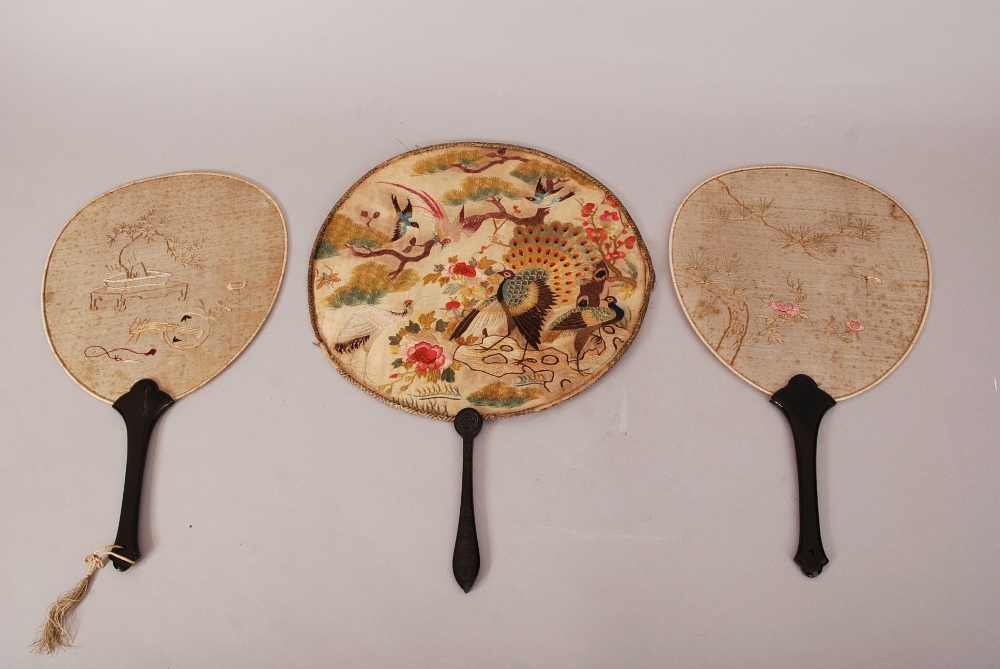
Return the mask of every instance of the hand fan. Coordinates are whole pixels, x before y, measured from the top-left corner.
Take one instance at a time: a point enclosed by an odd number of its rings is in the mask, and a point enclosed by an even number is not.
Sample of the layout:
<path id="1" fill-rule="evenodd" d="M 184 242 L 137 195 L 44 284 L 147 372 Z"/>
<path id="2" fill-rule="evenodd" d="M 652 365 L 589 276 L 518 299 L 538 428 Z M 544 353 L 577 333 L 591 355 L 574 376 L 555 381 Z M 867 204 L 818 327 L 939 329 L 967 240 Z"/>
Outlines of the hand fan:
<path id="1" fill-rule="evenodd" d="M 565 401 L 593 384 L 621 358 L 639 329 L 655 277 L 648 254 L 627 211 L 603 185 L 573 166 L 537 151 L 502 144 L 464 143 L 435 146 L 403 154 L 378 166 L 356 183 L 330 212 L 316 239 L 310 270 L 310 311 L 316 336 L 327 357 L 346 378 L 374 397 L 411 413 L 452 422 L 463 439 L 462 495 L 452 572 L 467 593 L 478 576 L 480 561 L 472 494 L 472 444 L 484 420 L 531 413 Z"/>
<path id="2" fill-rule="evenodd" d="M 702 340 L 724 364 L 756 388 L 772 395 L 771 401 L 783 411 L 793 431 L 799 484 L 800 539 L 794 560 L 808 577 L 817 576 L 828 562 L 821 542 L 816 484 L 816 449 L 820 419 L 836 402 L 868 390 L 895 369 L 912 348 L 925 320 L 930 296 L 930 264 L 922 236 L 909 214 L 885 193 L 856 179 L 826 171 L 789 167 L 755 167 L 726 172 L 704 182 L 687 196 L 674 218 L 670 247 L 672 278 L 685 313 Z"/>
<path id="3" fill-rule="evenodd" d="M 96 198 L 73 217 L 59 235 L 51 251 L 45 273 L 42 304 L 47 336 L 59 363 L 82 388 L 111 405 L 123 417 L 127 430 L 127 461 L 120 521 L 114 545 L 89 557 L 90 572 L 68 599 L 61 598 L 50 612 L 48 629 L 38 648 L 50 652 L 70 641 L 61 620 L 84 593 L 89 577 L 108 555 L 118 571 L 125 571 L 139 559 L 138 531 L 141 488 L 149 439 L 156 421 L 173 402 L 210 381 L 240 354 L 261 327 L 274 302 L 284 271 L 286 240 L 284 220 L 272 197 L 246 180 L 220 174 L 185 172 L 129 183 Z"/>

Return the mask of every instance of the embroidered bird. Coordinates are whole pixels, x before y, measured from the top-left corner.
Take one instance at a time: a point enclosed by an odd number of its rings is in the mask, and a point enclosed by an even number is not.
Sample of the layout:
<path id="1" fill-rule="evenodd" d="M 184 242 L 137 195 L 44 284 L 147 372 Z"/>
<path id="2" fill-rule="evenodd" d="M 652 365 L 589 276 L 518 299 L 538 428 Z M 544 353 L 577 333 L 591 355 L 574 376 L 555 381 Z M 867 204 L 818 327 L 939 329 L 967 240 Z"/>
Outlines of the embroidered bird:
<path id="1" fill-rule="evenodd" d="M 581 227 L 562 223 L 551 223 L 533 227 L 516 226 L 503 261 L 505 267 L 500 273 L 503 278 L 495 294 L 482 302 L 465 316 L 452 333 L 451 340 L 461 336 L 467 331 L 485 337 L 501 325 L 506 325 L 508 336 L 516 328 L 524 338 L 527 346 L 538 350 L 545 321 L 553 307 L 572 304 L 577 288 L 592 281 L 594 271 L 602 261 L 599 251 L 588 238 Z"/>
<path id="2" fill-rule="evenodd" d="M 395 195 L 391 195 L 391 200 L 397 216 L 394 226 L 394 231 L 390 241 L 396 241 L 402 238 L 406 231 L 410 227 L 419 228 L 419 223 L 412 221 L 413 211 L 413 206 L 409 198 L 405 207 L 401 209 Z"/>
<path id="3" fill-rule="evenodd" d="M 597 265 L 593 273 L 591 281 L 580 284 L 578 295 L 576 299 L 576 306 L 581 307 L 599 306 L 600 298 L 603 292 L 609 274 L 606 263 L 602 260 Z"/>
<path id="4" fill-rule="evenodd" d="M 485 221 L 500 218 L 512 220 L 511 216 L 497 199 L 499 212 L 486 212 L 467 216 L 464 204 L 460 209 L 457 219 L 453 219 L 448 216 L 439 202 L 431 195 L 425 191 L 415 189 L 400 183 L 392 182 L 378 182 L 396 187 L 412 194 L 419 200 L 416 204 L 408 200 L 408 207 L 424 212 L 430 217 L 434 224 L 434 237 L 443 249 L 447 245 L 456 243 L 463 235 L 476 233 Z M 564 196 L 553 199 L 547 204 L 540 205 L 532 216 L 521 216 L 513 219 L 523 226 L 543 225 L 551 205 L 570 197 L 575 193 L 571 192 Z M 550 178 L 548 182 L 550 190 L 554 185 Z M 537 198 L 526 198 L 534 202 Z M 543 197 L 538 201 L 543 201 L 547 198 Z M 516 207 L 514 213 L 519 213 Z M 410 223 L 416 227 L 416 223 Z M 542 185 L 543 190 L 547 187 Z M 538 192 L 536 187 L 536 197 Z"/>
<path id="5" fill-rule="evenodd" d="M 624 318 L 626 312 L 617 305 L 617 299 L 613 296 L 609 296 L 604 299 L 608 306 L 578 307 L 560 315 L 549 325 L 548 330 L 556 333 L 557 337 L 563 333 L 576 332 L 574 339 L 573 346 L 576 355 L 577 369 L 580 372 L 580 362 L 584 348 L 589 340 L 600 328 L 617 323 Z"/>
<path id="6" fill-rule="evenodd" d="M 865 280 L 866 295 L 871 295 L 877 291 L 882 280 L 874 268 L 868 268 L 860 266 L 851 266 L 851 269 L 854 274 Z"/>
<path id="7" fill-rule="evenodd" d="M 573 196 L 576 192 L 572 191 L 561 196 L 556 194 L 564 188 L 560 186 L 557 189 L 552 178 L 546 179 L 545 183 L 540 177 L 535 188 L 534 196 L 525 198 L 537 206 L 548 208 Z"/>
<path id="8" fill-rule="evenodd" d="M 363 347 L 365 351 L 369 351 L 373 341 L 381 332 L 394 323 L 411 315 L 413 300 L 405 300 L 403 311 L 398 312 L 372 306 L 365 306 L 357 310 L 337 336 L 334 342 L 335 351 L 342 354 Z"/>

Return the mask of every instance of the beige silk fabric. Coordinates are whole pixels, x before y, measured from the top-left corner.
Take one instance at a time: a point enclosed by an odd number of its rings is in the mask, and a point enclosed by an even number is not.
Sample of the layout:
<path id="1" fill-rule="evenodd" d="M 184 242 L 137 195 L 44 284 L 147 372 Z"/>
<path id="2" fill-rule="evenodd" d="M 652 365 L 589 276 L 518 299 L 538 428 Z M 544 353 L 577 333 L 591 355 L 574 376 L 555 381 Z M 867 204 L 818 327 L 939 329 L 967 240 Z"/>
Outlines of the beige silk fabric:
<path id="1" fill-rule="evenodd" d="M 784 386 L 795 373 L 812 376 L 821 388 L 838 400 L 857 394 L 877 383 L 897 366 L 913 346 L 923 324 L 929 303 L 931 280 L 929 259 L 921 233 L 908 213 L 884 192 L 852 178 L 820 170 L 790 167 L 754 167 L 727 172 L 702 183 L 684 200 L 674 219 L 670 249 L 671 267 L 676 290 L 687 316 L 704 342 L 724 363 L 757 388 L 772 394 Z"/>
<path id="2" fill-rule="evenodd" d="M 249 343 L 272 308 L 284 271 L 287 241 L 284 220 L 274 200 L 260 188 L 244 180 L 222 174 L 186 173 L 156 177 L 119 187 L 93 200 L 71 219 L 56 239 L 46 268 L 42 298 L 46 329 L 52 349 L 65 369 L 81 386 L 104 401 L 114 402 L 139 379 L 150 378 L 176 400 L 201 386 L 225 368 Z"/>
<path id="3" fill-rule="evenodd" d="M 535 151 L 509 145 L 472 143 L 435 146 L 401 155 L 376 168 L 355 184 L 330 213 L 315 242 L 310 270 L 310 306 L 315 331 L 325 353 L 342 374 L 374 396 L 407 411 L 449 421 L 463 408 L 474 407 L 488 419 L 537 411 L 568 399 L 592 384 L 619 360 L 639 329 L 655 277 L 648 254 L 627 211 L 603 185 L 567 163 Z M 514 273 L 504 289 L 505 271 Z"/>

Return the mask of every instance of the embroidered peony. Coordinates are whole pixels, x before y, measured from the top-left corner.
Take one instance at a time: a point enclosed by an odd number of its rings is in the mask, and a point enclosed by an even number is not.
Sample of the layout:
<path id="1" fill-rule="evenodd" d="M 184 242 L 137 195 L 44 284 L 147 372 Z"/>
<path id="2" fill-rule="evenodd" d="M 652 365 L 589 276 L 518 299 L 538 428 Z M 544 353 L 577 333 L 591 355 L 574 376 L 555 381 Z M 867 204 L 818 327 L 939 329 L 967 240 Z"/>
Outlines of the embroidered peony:
<path id="1" fill-rule="evenodd" d="M 795 318 L 799 313 L 800 309 L 798 303 L 788 303 L 780 301 L 774 301 L 769 304 L 776 316 L 786 316 L 790 318 Z"/>
<path id="2" fill-rule="evenodd" d="M 433 343 L 422 340 L 415 343 L 408 348 L 406 354 L 408 364 L 415 366 L 418 372 L 432 371 L 444 367 L 447 362 L 447 358 L 442 347 Z"/>
<path id="3" fill-rule="evenodd" d="M 849 321 L 851 320 L 845 322 L 846 327 L 850 330 L 854 332 L 860 332 L 864 330 L 865 326 L 859 322 L 855 321 Z"/>
<path id="4" fill-rule="evenodd" d="M 472 278 L 476 278 L 480 271 L 474 266 L 464 262 L 457 262 L 448 266 L 447 273 L 457 277 Z"/>

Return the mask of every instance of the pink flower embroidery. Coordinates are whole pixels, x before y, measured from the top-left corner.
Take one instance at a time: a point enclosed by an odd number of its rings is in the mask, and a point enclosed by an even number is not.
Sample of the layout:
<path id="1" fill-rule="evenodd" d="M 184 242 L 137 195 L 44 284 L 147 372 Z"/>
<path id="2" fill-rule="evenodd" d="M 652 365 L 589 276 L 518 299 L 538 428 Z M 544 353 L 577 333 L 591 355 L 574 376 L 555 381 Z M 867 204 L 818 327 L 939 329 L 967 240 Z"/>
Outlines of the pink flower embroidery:
<path id="1" fill-rule="evenodd" d="M 430 371 L 438 369 L 446 365 L 447 358 L 442 347 L 427 341 L 422 340 L 415 343 L 407 349 L 407 363 L 415 366 L 418 372 Z"/>
<path id="2" fill-rule="evenodd" d="M 798 303 L 788 303 L 781 301 L 772 301 L 770 305 L 776 316 L 786 316 L 790 318 L 795 318 L 799 313 L 800 309 Z"/>
<path id="3" fill-rule="evenodd" d="M 854 332 L 860 332 L 864 330 L 865 326 L 859 322 L 855 321 L 846 321 L 845 324 L 848 329 Z"/>

